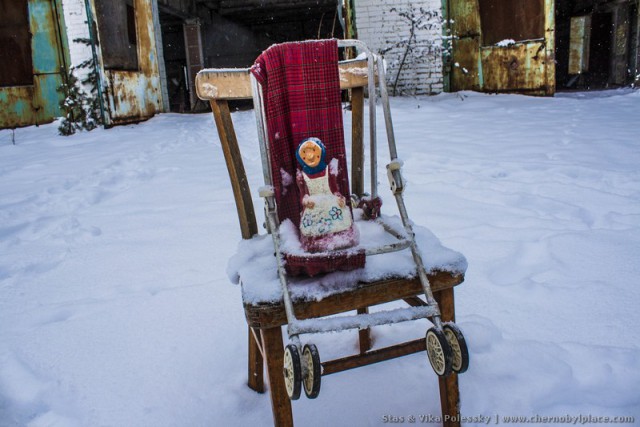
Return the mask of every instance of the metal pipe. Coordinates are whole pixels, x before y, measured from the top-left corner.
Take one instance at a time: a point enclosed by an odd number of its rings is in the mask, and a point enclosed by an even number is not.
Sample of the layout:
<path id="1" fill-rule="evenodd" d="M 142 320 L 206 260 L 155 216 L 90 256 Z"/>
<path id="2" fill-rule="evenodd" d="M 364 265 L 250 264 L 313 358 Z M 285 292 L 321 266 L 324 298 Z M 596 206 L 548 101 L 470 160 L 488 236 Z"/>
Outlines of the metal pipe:
<path id="1" fill-rule="evenodd" d="M 379 85 L 381 96 L 382 105 L 385 121 L 385 128 L 389 147 L 391 160 L 397 159 L 397 152 L 393 127 L 388 94 L 386 86 L 385 73 L 382 56 L 379 56 L 381 64 L 378 65 L 379 81 Z"/>
<path id="2" fill-rule="evenodd" d="M 254 111 L 256 118 L 257 129 L 259 145 L 261 155 L 263 174 L 265 185 L 272 185 L 273 181 L 270 164 L 270 156 L 267 137 L 266 123 L 263 116 L 264 106 L 262 89 L 254 75 L 250 72 L 250 78 L 252 89 L 254 107 Z"/>
<path id="3" fill-rule="evenodd" d="M 96 47 L 95 30 L 92 9 L 91 10 L 90 0 L 85 0 L 85 5 L 87 17 L 87 22 L 89 30 L 89 38 L 91 46 L 94 69 L 97 77 L 97 89 L 102 123 L 106 128 L 106 124 L 104 102 L 102 89 L 103 85 L 102 78 L 98 65 L 98 59 Z"/>

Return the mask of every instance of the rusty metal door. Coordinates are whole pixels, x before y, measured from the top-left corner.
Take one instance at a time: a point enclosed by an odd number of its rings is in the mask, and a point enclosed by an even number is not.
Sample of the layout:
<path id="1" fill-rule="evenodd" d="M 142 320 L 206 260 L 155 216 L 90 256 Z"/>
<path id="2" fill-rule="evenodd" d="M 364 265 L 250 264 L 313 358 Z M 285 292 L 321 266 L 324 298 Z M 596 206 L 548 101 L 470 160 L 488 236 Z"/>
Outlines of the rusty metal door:
<path id="1" fill-rule="evenodd" d="M 488 92 L 513 92 L 540 95 L 552 95 L 555 91 L 555 64 L 554 60 L 555 38 L 555 0 L 449 0 L 449 14 L 452 21 L 451 28 L 454 36 L 452 56 L 451 85 L 452 90 L 478 90 Z"/>
<path id="2" fill-rule="evenodd" d="M 109 125 L 138 121 L 151 117 L 157 112 L 162 111 L 162 99 L 152 2 L 145 0 L 94 0 L 98 29 L 103 56 L 103 61 L 108 48 L 116 52 L 125 48 L 130 48 L 134 49 L 137 61 L 129 61 L 125 64 L 103 62 L 105 81 L 107 87 L 106 96 L 109 113 L 107 119 Z M 108 27 L 116 25 L 128 34 L 125 40 L 127 46 L 108 46 L 112 43 L 124 43 L 109 37 Z M 120 8 L 123 12 L 120 17 L 103 11 L 108 10 L 116 10 L 115 3 L 122 3 Z"/>
<path id="3" fill-rule="evenodd" d="M 23 16 L 24 11 L 20 8 L 27 6 L 28 20 L 28 31 L 31 36 L 29 41 L 18 42 L 25 45 L 21 47 L 22 54 L 30 56 L 31 70 L 24 70 L 25 75 L 22 75 L 15 85 L 0 87 L 0 128 L 8 128 L 48 122 L 61 115 L 60 103 L 64 96 L 57 91 L 63 82 L 63 59 L 59 34 L 56 6 L 51 0 L 30 0 L 26 2 L 4 1 L 7 10 L 14 9 L 15 14 Z"/>

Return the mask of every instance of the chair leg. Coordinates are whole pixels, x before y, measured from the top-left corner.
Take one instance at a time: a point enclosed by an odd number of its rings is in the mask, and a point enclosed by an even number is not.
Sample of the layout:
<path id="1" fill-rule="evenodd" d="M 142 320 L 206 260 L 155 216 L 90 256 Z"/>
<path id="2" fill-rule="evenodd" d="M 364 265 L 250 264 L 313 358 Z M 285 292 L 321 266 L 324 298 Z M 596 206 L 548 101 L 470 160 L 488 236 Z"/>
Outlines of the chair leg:
<path id="1" fill-rule="evenodd" d="M 260 330 L 262 340 L 264 355 L 266 362 L 273 416 L 275 426 L 282 427 L 286 427 L 293 426 L 293 420 L 291 404 L 287 394 L 284 382 L 283 367 L 283 359 L 284 351 L 281 327 L 274 327 Z"/>
<path id="2" fill-rule="evenodd" d="M 441 406 L 442 414 L 445 427 L 460 427 L 460 401 L 458 379 L 457 374 L 453 373 L 445 378 L 439 378 L 439 383 Z M 441 313 L 441 318 L 443 322 L 450 321 L 455 321 L 454 288 L 448 288 L 435 293 L 433 297 L 437 300 Z"/>
<path id="3" fill-rule="evenodd" d="M 251 327 L 248 327 L 248 386 L 255 391 L 259 393 L 264 393 L 263 364 L 263 359 L 260 347 L 257 341 L 259 339 Z"/>
<path id="4" fill-rule="evenodd" d="M 360 353 L 363 354 L 370 350 L 372 346 L 371 333 L 371 328 L 366 328 L 368 329 L 359 330 L 359 343 Z M 368 314 L 368 307 L 356 309 L 358 314 Z"/>

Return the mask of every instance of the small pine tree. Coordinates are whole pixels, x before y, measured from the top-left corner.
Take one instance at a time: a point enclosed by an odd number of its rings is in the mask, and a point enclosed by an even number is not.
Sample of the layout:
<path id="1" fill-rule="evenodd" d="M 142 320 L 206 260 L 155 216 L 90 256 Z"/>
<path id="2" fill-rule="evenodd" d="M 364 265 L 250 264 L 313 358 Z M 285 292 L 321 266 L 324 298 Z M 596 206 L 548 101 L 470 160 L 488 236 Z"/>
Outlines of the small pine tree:
<path id="1" fill-rule="evenodd" d="M 61 135 L 70 135 L 79 130 L 92 130 L 102 123 L 100 111 L 100 102 L 97 89 L 99 84 L 98 74 L 95 69 L 93 58 L 83 62 L 76 67 L 70 68 L 67 78 L 67 83 L 63 83 L 58 90 L 66 96 L 61 102 L 60 107 L 64 113 L 64 117 L 58 129 Z M 89 69 L 87 76 L 81 82 L 74 73 L 78 69 Z M 88 39 L 76 39 L 73 41 L 88 45 L 91 41 Z M 83 90 L 83 86 L 91 88 L 89 93 Z"/>

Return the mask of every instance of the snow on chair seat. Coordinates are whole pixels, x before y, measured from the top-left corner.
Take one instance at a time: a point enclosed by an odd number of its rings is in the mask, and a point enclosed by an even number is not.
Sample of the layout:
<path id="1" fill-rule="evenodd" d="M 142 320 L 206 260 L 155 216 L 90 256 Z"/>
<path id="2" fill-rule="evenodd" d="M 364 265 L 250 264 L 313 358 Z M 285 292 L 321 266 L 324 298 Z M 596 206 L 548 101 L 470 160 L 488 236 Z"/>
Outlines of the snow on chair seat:
<path id="1" fill-rule="evenodd" d="M 350 292 L 369 283 L 387 279 L 413 279 L 417 276 L 416 267 L 409 251 L 398 251 L 369 257 L 364 268 L 348 272 L 338 271 L 318 277 L 308 278 L 300 277 L 290 278 L 289 287 L 293 301 L 318 301 L 333 295 Z M 268 303 L 276 303 L 282 300 L 282 291 L 273 254 L 273 242 L 267 234 L 240 241 L 235 255 L 229 260 L 227 272 L 232 283 L 241 283 L 244 304 L 256 305 Z M 468 263 L 462 254 L 443 246 L 434 234 L 425 227 L 415 226 L 416 239 L 426 261 L 426 269 L 430 272 L 445 271 L 455 275 L 464 275 Z M 359 245 L 353 250 L 363 250 L 393 244 L 395 240 L 380 223 L 374 221 L 356 220 L 356 224 L 359 228 L 361 239 Z M 399 218 L 385 216 L 384 220 L 402 231 L 402 225 Z M 288 245 L 291 253 L 295 254 L 296 239 L 284 240 L 283 245 Z M 353 213 L 357 219 L 361 215 L 357 208 Z"/>

